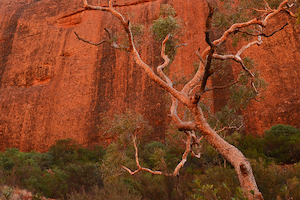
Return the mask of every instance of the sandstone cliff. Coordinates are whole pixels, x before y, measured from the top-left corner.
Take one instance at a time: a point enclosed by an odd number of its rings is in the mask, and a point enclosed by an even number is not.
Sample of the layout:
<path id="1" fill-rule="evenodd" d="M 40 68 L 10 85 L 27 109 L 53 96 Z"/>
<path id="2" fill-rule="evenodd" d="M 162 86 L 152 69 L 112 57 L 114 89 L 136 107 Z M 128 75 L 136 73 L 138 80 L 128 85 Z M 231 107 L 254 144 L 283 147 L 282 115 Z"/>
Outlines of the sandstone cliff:
<path id="1" fill-rule="evenodd" d="M 107 37 L 103 28 L 107 27 L 116 33 L 121 27 L 111 15 L 102 12 L 90 11 L 81 12 L 82 0 L 69 0 L 65 1 L 53 0 L 1 0 L 0 6 L 0 150 L 10 147 L 16 147 L 23 151 L 37 150 L 44 151 L 58 139 L 65 138 L 74 138 L 81 143 L 87 146 L 100 142 L 99 139 L 102 113 L 122 113 L 128 108 L 135 110 L 143 114 L 154 128 L 152 139 L 163 139 L 169 122 L 167 104 L 164 92 L 147 78 L 143 71 L 135 66 L 131 56 L 124 52 L 115 49 L 106 44 L 98 46 L 91 46 L 78 40 L 75 35 L 74 31 L 90 41 L 97 42 Z M 274 37 L 266 40 L 264 44 L 253 51 L 246 52 L 255 59 L 263 76 L 269 84 L 265 100 L 252 106 L 245 111 L 246 127 L 249 133 L 260 134 L 272 125 L 278 123 L 284 123 L 299 126 L 299 113 L 300 98 L 298 92 L 300 88 L 299 51 L 299 34 L 292 24 Z M 182 39 L 189 46 L 180 48 L 173 65 L 176 69 L 177 75 L 188 74 L 194 70 L 193 63 L 197 58 L 194 52 L 200 47 L 205 49 L 204 33 L 206 10 L 205 0 L 196 1 L 148 0 L 143 1 L 131 0 L 116 1 L 119 11 L 129 18 L 132 23 L 141 23 L 147 31 L 152 21 L 158 17 L 159 8 L 161 3 L 170 3 L 184 21 L 186 32 Z M 154 68 L 163 61 L 159 58 L 159 44 L 155 43 L 151 35 L 137 47 L 144 61 Z M 90 4 L 97 4 L 99 0 L 90 0 Z M 221 104 L 216 100 L 214 104 Z M 217 95 L 222 96 L 222 92 Z"/>

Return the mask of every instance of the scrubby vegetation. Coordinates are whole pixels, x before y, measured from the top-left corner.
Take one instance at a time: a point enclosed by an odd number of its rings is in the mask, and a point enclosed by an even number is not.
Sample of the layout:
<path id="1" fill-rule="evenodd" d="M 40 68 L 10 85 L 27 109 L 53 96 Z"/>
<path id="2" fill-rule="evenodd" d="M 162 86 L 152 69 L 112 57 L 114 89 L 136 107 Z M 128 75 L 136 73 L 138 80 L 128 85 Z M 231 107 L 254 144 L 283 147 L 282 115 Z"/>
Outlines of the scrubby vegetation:
<path id="1" fill-rule="evenodd" d="M 120 129 L 122 122 L 136 132 L 136 125 L 141 130 L 149 132 L 148 124 L 138 115 L 131 112 L 124 115 L 116 115 L 111 124 L 110 130 L 118 130 L 119 138 L 116 142 L 109 145 L 106 149 L 96 146 L 92 149 L 84 148 L 75 141 L 70 139 L 59 140 L 46 153 L 28 152 L 30 153 L 20 152 L 14 148 L 8 149 L 0 154 L 0 183 L 9 187 L 1 187 L 1 199 L 11 199 L 13 188 L 24 188 L 34 193 L 37 200 L 43 195 L 49 198 L 78 200 L 85 199 L 211 199 L 245 199 L 237 178 L 235 171 L 230 164 L 224 162 L 223 158 L 207 142 L 202 142 L 201 160 L 189 157 L 187 162 L 180 172 L 180 177 L 168 177 L 142 172 L 132 176 L 120 167 L 121 164 L 136 169 L 133 147 L 130 143 L 120 141 L 130 137 L 130 133 L 127 128 L 124 132 Z M 256 180 L 259 187 L 266 199 L 300 199 L 300 164 L 299 160 L 300 130 L 294 127 L 286 125 L 277 125 L 266 131 L 263 137 L 254 137 L 250 135 L 244 135 L 236 132 L 226 137 L 227 141 L 236 145 L 251 161 Z M 139 139 L 139 156 L 141 165 L 156 170 L 171 172 L 179 161 L 184 150 L 179 143 L 174 145 L 172 138 L 178 139 L 175 132 L 169 130 L 167 135 L 165 143 L 146 141 L 141 131 Z M 128 114 L 132 119 L 128 119 Z"/>

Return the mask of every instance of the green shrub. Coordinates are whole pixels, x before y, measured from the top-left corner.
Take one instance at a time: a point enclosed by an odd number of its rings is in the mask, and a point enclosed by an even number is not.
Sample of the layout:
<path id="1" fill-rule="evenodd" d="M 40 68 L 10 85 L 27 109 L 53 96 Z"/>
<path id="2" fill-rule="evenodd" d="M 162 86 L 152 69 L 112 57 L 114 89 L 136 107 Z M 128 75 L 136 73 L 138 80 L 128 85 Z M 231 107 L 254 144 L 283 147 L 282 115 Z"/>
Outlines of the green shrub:
<path id="1" fill-rule="evenodd" d="M 215 167 L 208 168 L 203 174 L 195 176 L 195 178 L 192 184 L 193 191 L 191 195 L 192 199 L 230 199 L 233 197 L 241 196 L 240 191 L 238 179 L 235 170 L 230 168 L 221 168 L 218 166 L 213 166 Z M 244 199 L 242 198 L 236 198 L 239 199 Z"/>
<path id="2" fill-rule="evenodd" d="M 81 146 L 76 142 L 76 141 L 69 138 L 67 139 L 65 139 L 57 140 L 55 145 L 51 146 L 48 152 L 52 157 L 53 161 L 55 165 L 65 165 L 66 163 L 70 163 L 76 161 L 78 158 L 78 154 L 76 150 Z"/>
<path id="3" fill-rule="evenodd" d="M 102 176 L 99 166 L 105 153 L 104 149 L 98 146 L 94 147 L 94 151 L 84 148 L 75 141 L 70 139 L 66 139 L 64 140 L 58 140 L 55 145 L 53 145 L 47 153 L 38 153 L 33 151 L 28 153 L 19 151 L 18 149 L 12 148 L 0 153 L 0 180 L 1 184 L 9 185 L 14 187 L 25 188 L 33 192 L 47 197 L 56 198 L 64 197 L 69 193 L 74 190 L 78 191 L 83 189 L 87 191 L 91 190 L 94 186 L 103 187 Z"/>
<path id="4" fill-rule="evenodd" d="M 135 192 L 132 192 L 126 185 L 126 184 L 120 182 L 116 182 L 107 185 L 106 184 L 104 188 L 100 188 L 96 186 L 92 189 L 92 191 L 87 192 L 83 190 L 79 191 L 74 191 L 70 194 L 64 199 L 73 200 L 107 200 L 105 199 L 114 200 L 121 200 L 119 199 L 126 200 L 140 200 L 142 199 L 140 194 Z"/>
<path id="5" fill-rule="evenodd" d="M 238 148 L 244 153 L 246 157 L 255 159 L 262 158 L 267 162 L 274 161 L 278 164 L 288 164 L 295 163 L 300 161 L 300 130 L 292 126 L 288 125 L 283 125 L 280 124 L 272 126 L 270 130 L 266 130 L 264 135 L 260 138 L 261 137 L 255 137 L 250 134 L 242 137 L 239 141 Z"/>
<path id="6" fill-rule="evenodd" d="M 64 168 L 64 172 L 67 174 L 68 178 L 67 177 L 68 193 L 69 193 L 74 190 L 77 191 L 83 189 L 88 192 L 89 191 L 96 185 L 100 188 L 103 187 L 102 175 L 99 168 L 98 168 L 96 164 L 86 163 L 84 164 L 79 164 L 81 165 L 75 164 L 70 164 Z"/>
<path id="7" fill-rule="evenodd" d="M 274 158 L 277 163 L 294 163 L 298 161 L 300 161 L 300 147 L 299 149 L 300 141 L 300 130 L 292 126 L 288 125 L 284 125 L 278 124 L 279 125 L 272 126 L 270 130 L 265 131 L 264 139 L 265 147 L 265 151 L 267 156 Z"/>
<path id="8" fill-rule="evenodd" d="M 283 166 L 277 165 L 274 163 L 268 165 L 261 159 L 257 161 L 255 160 L 251 160 L 251 163 L 253 170 L 254 175 L 259 188 L 263 195 L 265 199 L 291 199 L 291 197 L 294 199 L 300 199 L 300 185 L 299 181 L 300 175 L 300 163 L 293 165 L 289 165 Z"/>

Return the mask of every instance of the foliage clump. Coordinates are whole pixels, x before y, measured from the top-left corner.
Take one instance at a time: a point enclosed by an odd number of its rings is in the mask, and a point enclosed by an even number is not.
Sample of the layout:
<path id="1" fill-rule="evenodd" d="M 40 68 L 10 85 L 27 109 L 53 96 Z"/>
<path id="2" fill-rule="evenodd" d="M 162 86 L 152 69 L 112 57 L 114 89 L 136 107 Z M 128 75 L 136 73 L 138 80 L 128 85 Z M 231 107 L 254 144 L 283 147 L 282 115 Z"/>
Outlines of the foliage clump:
<path id="1" fill-rule="evenodd" d="M 296 163 L 300 161 L 300 150 L 299 146 L 300 142 L 300 130 L 290 125 L 285 125 L 279 124 L 271 127 L 270 130 L 266 130 L 264 135 L 260 138 L 252 136 L 253 135 L 248 135 L 242 138 L 239 142 L 239 147 L 246 156 L 250 158 L 255 158 L 260 157 L 265 159 L 269 161 L 273 161 L 278 164 L 289 164 Z"/>
<path id="2" fill-rule="evenodd" d="M 96 147 L 92 150 L 81 147 L 76 141 L 69 139 L 58 140 L 55 146 L 54 144 L 47 153 L 38 153 L 33 151 L 28 153 L 22 152 L 14 148 L 8 149 L 4 152 L 0 154 L 0 183 L 16 187 L 25 188 L 37 194 L 51 198 L 59 198 L 66 197 L 67 194 L 74 190 L 79 191 L 83 189 L 87 191 L 91 190 L 94 186 L 103 187 L 102 174 L 98 166 L 101 159 L 105 153 L 104 149 L 100 147 Z"/>
<path id="3" fill-rule="evenodd" d="M 168 55 L 171 60 L 173 60 L 175 56 L 176 52 L 176 47 L 179 43 L 179 41 L 178 37 L 176 37 L 180 31 L 182 27 L 181 23 L 181 19 L 177 17 L 175 17 L 176 15 L 175 9 L 170 5 L 168 4 L 162 4 L 160 10 L 158 19 L 153 21 L 153 23 L 151 27 L 151 30 L 154 35 L 156 40 L 160 42 L 162 42 L 166 37 L 169 33 L 172 37 L 167 41 L 166 46 L 166 55 Z"/>

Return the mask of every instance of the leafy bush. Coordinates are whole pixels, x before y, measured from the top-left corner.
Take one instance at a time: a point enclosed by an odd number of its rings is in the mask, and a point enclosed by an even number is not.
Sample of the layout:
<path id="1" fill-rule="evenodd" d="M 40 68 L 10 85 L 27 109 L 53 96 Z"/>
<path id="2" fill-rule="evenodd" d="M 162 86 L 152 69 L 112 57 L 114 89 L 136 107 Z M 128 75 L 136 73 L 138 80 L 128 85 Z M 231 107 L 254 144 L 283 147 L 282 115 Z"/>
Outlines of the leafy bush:
<path id="1" fill-rule="evenodd" d="M 76 141 L 69 139 L 56 141 L 56 144 L 51 147 L 47 153 L 38 153 L 33 151 L 28 153 L 21 152 L 16 148 L 8 149 L 4 153 L 0 153 L 0 182 L 7 185 L 24 188 L 47 197 L 56 198 L 63 197 L 75 190 L 78 191 L 82 189 L 87 191 L 91 190 L 93 186 L 103 187 L 102 175 L 98 166 L 105 152 L 102 147 L 95 146 L 94 151 L 81 147 Z"/>
<path id="2" fill-rule="evenodd" d="M 240 139 L 239 142 L 238 148 L 244 153 L 246 157 L 256 159 L 260 157 L 269 162 L 273 160 L 278 164 L 288 164 L 295 163 L 300 161 L 300 130 L 296 128 L 289 125 L 283 125 L 280 124 L 272 126 L 270 130 L 266 130 L 262 138 L 255 137 L 252 135 L 247 135 Z"/>
<path id="3" fill-rule="evenodd" d="M 270 130 L 265 131 L 264 139 L 265 147 L 265 151 L 267 156 L 274 158 L 277 163 L 294 163 L 298 161 L 300 161 L 300 130 L 296 128 L 289 125 L 285 125 L 277 124 L 279 125 L 272 126 Z"/>
<path id="4" fill-rule="evenodd" d="M 300 176 L 300 163 L 293 165 L 289 165 L 283 166 L 277 165 L 274 163 L 268 165 L 261 159 L 257 160 L 251 160 L 251 164 L 253 169 L 254 175 L 259 188 L 263 195 L 265 199 L 300 199 L 300 184 L 299 180 Z"/>

